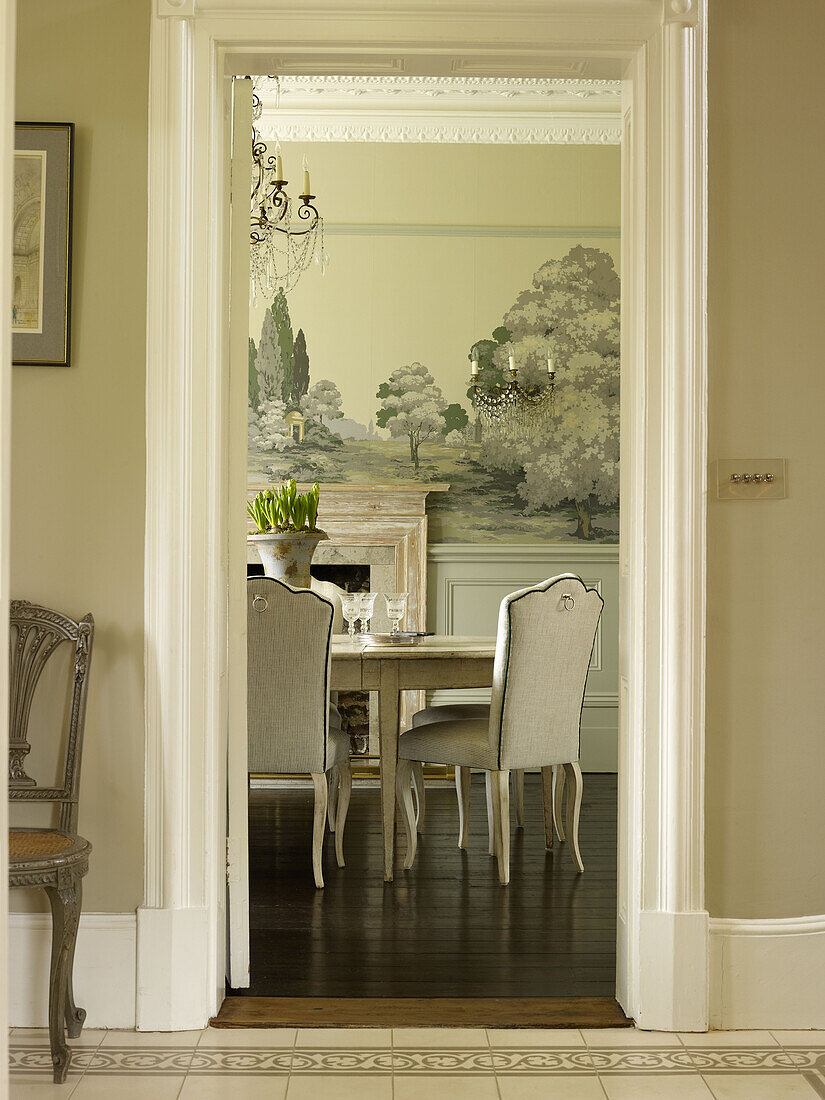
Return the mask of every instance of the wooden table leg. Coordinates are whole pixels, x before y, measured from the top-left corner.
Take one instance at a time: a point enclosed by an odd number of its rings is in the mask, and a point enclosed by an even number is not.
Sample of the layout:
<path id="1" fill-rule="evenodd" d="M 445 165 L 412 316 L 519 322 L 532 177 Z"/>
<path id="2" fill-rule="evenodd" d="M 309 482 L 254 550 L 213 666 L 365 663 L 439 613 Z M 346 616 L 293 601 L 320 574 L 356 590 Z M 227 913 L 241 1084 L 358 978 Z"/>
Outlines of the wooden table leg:
<path id="1" fill-rule="evenodd" d="M 384 864 L 384 880 L 390 883 L 393 879 L 395 840 L 395 809 L 400 707 L 400 695 L 398 685 L 398 666 L 395 660 L 381 660 L 379 674 L 379 739 L 382 821 Z"/>

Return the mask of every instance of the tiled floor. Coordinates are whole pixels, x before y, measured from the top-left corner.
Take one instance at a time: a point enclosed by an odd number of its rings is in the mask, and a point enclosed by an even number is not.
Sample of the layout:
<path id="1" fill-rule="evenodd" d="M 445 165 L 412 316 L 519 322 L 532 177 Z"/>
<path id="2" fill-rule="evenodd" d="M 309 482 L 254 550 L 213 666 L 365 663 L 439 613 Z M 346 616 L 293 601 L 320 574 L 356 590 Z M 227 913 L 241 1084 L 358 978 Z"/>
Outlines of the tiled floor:
<path id="1" fill-rule="evenodd" d="M 825 1032 L 719 1032 L 706 1035 L 649 1033 L 632 1030 L 583 1030 L 363 1029 L 218 1030 L 165 1034 L 89 1031 L 73 1042 L 73 1064 L 66 1085 L 52 1086 L 46 1031 L 16 1029 L 10 1034 L 12 1098 L 71 1097 L 75 1100 L 155 1100 L 228 1098 L 234 1100 L 476 1100 L 804 1100 L 825 1099 Z"/>

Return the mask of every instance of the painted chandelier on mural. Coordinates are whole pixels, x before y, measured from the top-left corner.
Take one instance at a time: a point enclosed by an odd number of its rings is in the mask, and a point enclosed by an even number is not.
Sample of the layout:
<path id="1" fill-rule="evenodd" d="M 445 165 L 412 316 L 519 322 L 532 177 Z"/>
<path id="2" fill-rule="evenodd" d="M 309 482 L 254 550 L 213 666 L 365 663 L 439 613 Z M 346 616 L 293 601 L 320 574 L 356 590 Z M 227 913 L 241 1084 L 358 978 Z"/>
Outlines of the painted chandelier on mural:
<path id="1" fill-rule="evenodd" d="M 324 245 L 324 222 L 313 202 L 316 196 L 311 193 L 307 157 L 303 158 L 303 190 L 296 210 L 286 190 L 288 182 L 284 177 L 279 145 L 273 155 L 254 124 L 261 118 L 263 106 L 256 84 L 253 80 L 252 180 L 250 237 L 251 253 L 251 292 L 254 303 L 258 295 L 269 301 L 280 291 L 289 292 L 315 258 L 324 270 L 329 260 Z"/>

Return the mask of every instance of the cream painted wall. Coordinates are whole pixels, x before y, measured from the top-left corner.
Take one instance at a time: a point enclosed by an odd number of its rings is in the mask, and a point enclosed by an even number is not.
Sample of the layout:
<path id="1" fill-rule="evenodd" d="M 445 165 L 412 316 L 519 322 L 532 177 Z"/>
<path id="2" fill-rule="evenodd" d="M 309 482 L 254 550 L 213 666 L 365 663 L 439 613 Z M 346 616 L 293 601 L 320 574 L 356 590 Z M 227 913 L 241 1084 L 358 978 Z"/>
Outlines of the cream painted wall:
<path id="1" fill-rule="evenodd" d="M 42 0 L 18 5 L 17 119 L 76 122 L 73 273 L 73 365 L 69 368 L 15 367 L 13 380 L 12 595 L 55 606 L 76 617 L 91 609 L 97 626 L 90 685 L 79 826 L 95 847 L 84 889 L 85 911 L 134 911 L 142 897 L 144 429 L 148 55 L 149 3 L 114 0 Z M 14 891 L 11 899 L 18 909 L 40 908 L 43 895 Z"/>
<path id="2" fill-rule="evenodd" d="M 825 796 L 825 738 L 821 695 L 825 644 L 825 583 L 820 556 L 825 539 L 825 511 L 822 506 L 823 438 L 822 265 L 825 254 L 825 219 L 821 197 L 825 158 L 821 135 L 825 119 L 821 56 L 825 35 L 825 7 L 817 0 L 796 0 L 791 6 L 771 0 L 711 0 L 709 70 L 710 137 L 709 374 L 710 458 L 786 457 L 789 461 L 789 499 L 766 504 L 709 502 L 707 761 L 707 897 L 712 916 L 777 917 L 825 913 Z"/>

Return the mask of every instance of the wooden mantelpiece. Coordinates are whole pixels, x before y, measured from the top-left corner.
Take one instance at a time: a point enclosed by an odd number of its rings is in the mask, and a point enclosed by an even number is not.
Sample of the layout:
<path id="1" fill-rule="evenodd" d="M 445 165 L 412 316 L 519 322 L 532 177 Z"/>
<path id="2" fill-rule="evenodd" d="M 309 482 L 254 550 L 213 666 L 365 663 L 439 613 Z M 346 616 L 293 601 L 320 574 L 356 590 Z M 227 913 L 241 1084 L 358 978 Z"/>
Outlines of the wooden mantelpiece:
<path id="1" fill-rule="evenodd" d="M 409 592 L 406 629 L 426 630 L 427 552 L 427 531 L 426 498 L 430 492 L 448 492 L 449 483 L 398 482 L 386 484 L 356 483 L 321 483 L 318 524 L 329 536 L 328 546 L 350 547 L 359 546 L 392 546 L 395 551 L 396 590 Z M 269 484 L 249 484 L 248 494 L 250 498 Z M 249 560 L 258 560 L 253 549 Z M 311 486 L 301 484 L 298 489 L 305 490 Z"/>
<path id="2" fill-rule="evenodd" d="M 429 493 L 449 491 L 449 483 L 398 482 L 385 484 L 357 483 L 320 483 L 318 525 L 329 535 L 329 541 L 320 544 L 316 557 L 326 554 L 333 548 L 391 546 L 394 552 L 395 590 L 409 592 L 405 629 L 423 631 L 427 629 L 427 529 L 426 498 Z M 407 723 L 414 711 L 426 705 L 424 692 L 406 692 L 402 705 L 402 723 Z M 249 499 L 262 489 L 270 488 L 272 484 L 258 483 L 247 486 Z M 255 562 L 259 560 L 257 553 L 250 544 L 247 559 Z M 350 561 L 357 564 L 362 558 L 353 550 Z M 310 488 L 310 484 L 299 484 L 300 491 Z M 348 556 L 335 555 L 344 561 Z"/>

